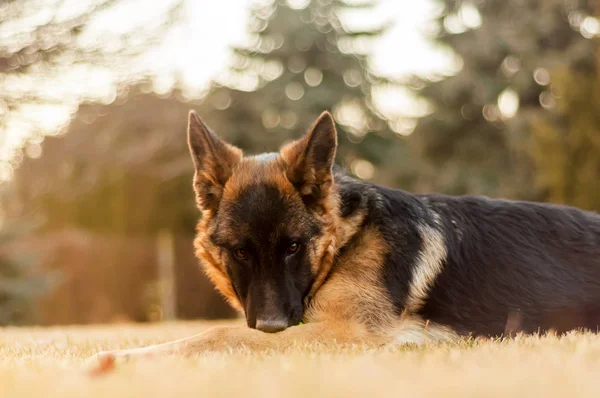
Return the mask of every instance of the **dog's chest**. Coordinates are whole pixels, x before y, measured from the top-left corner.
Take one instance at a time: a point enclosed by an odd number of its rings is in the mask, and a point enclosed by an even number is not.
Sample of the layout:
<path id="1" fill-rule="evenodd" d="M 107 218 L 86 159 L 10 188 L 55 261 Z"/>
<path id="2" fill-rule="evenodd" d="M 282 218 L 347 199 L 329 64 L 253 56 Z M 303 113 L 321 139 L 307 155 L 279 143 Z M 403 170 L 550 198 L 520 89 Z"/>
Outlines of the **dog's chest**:
<path id="1" fill-rule="evenodd" d="M 362 232 L 360 239 L 347 250 L 339 256 L 329 277 L 317 292 L 310 303 L 305 313 L 305 320 L 309 322 L 336 321 L 358 323 L 370 328 L 379 329 L 393 323 L 397 317 L 395 309 L 384 284 L 382 274 L 386 251 L 380 234 L 374 228 Z"/>

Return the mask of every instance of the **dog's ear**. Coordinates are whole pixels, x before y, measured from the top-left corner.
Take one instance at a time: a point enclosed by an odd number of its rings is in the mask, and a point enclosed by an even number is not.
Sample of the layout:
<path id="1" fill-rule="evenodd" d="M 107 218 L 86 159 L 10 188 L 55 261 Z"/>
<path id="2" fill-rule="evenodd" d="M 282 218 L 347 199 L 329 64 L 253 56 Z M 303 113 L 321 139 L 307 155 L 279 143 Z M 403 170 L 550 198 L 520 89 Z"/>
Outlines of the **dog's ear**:
<path id="1" fill-rule="evenodd" d="M 332 169 L 337 148 L 337 134 L 334 121 L 330 113 L 325 111 L 318 118 L 306 136 L 283 147 L 280 152 L 283 159 L 287 165 L 287 178 L 307 201 L 319 201 L 327 195 L 333 179 Z"/>
<path id="2" fill-rule="evenodd" d="M 188 144 L 195 167 L 194 187 L 199 208 L 203 210 L 215 210 L 220 200 L 225 184 L 232 174 L 234 166 L 241 161 L 243 154 L 240 149 L 219 139 L 201 119 L 195 111 L 190 111 L 188 119 Z"/>

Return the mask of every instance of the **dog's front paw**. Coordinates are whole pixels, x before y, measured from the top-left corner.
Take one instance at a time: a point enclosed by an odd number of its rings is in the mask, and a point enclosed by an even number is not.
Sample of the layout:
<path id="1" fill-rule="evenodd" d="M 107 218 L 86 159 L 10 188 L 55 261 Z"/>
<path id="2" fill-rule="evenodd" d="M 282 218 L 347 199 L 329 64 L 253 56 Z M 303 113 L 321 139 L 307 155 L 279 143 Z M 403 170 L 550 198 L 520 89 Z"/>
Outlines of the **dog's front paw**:
<path id="1" fill-rule="evenodd" d="M 114 352 L 100 352 L 87 359 L 84 366 L 88 369 L 90 376 L 97 376 L 108 373 L 114 370 L 117 365 L 118 359 L 121 359 L 121 361 L 126 360 L 126 357 L 120 357 Z"/>
<path id="2" fill-rule="evenodd" d="M 222 326 L 214 326 L 200 334 L 183 340 L 173 348 L 180 355 L 187 356 L 211 352 L 217 352 L 232 348 L 229 333 L 231 328 Z"/>
<path id="3" fill-rule="evenodd" d="M 132 358 L 149 356 L 152 353 L 145 349 L 132 349 L 128 350 L 103 351 L 96 354 L 87 359 L 86 366 L 89 370 L 90 374 L 94 376 L 104 374 L 114 370 L 117 366 L 129 362 Z"/>

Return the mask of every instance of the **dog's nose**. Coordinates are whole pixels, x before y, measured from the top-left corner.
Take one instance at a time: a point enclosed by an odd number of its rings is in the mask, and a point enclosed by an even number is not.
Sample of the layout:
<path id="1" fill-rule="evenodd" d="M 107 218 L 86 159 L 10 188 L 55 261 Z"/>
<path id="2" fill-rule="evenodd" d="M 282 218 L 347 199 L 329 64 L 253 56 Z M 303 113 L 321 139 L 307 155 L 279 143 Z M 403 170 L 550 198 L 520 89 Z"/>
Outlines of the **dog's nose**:
<path id="1" fill-rule="evenodd" d="M 263 332 L 270 333 L 275 333 L 283 330 L 287 328 L 288 324 L 287 320 L 284 318 L 271 318 L 266 320 L 258 319 L 256 323 L 256 329 L 257 329 Z"/>

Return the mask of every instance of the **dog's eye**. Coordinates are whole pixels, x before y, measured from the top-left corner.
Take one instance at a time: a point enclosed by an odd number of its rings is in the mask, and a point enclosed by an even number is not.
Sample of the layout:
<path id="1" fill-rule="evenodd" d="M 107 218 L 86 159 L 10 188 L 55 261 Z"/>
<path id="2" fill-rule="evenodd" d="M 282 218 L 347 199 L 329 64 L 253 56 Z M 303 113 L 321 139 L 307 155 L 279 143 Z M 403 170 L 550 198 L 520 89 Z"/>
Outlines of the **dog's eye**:
<path id="1" fill-rule="evenodd" d="M 288 247 L 287 252 L 288 256 L 289 255 L 293 254 L 297 252 L 299 248 L 299 244 L 297 243 L 293 243 Z"/>
<path id="2" fill-rule="evenodd" d="M 240 248 L 236 249 L 235 248 L 234 253 L 235 257 L 241 260 L 246 260 L 247 258 L 247 254 L 245 250 Z"/>

